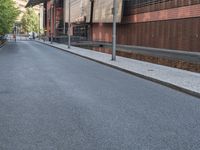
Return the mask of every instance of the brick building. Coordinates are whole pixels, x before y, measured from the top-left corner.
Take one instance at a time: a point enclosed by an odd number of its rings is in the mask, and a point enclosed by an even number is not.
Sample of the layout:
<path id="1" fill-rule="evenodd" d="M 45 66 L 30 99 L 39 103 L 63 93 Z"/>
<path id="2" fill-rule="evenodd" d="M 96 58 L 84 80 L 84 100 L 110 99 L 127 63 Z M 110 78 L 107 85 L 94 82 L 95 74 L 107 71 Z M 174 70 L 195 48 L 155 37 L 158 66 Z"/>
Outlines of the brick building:
<path id="1" fill-rule="evenodd" d="M 124 11 L 123 11 L 121 23 L 118 24 L 117 29 L 117 43 L 119 44 L 134 45 L 150 47 L 162 48 L 183 50 L 190 51 L 200 51 L 200 0 L 136 0 L 126 0 L 123 5 Z M 112 25 L 104 23 L 93 23 L 92 39 L 96 41 L 104 41 L 111 42 Z"/>
<path id="2" fill-rule="evenodd" d="M 179 50 L 200 52 L 200 0 L 118 0 L 117 31 L 117 44 L 132 45 L 170 49 Z M 95 41 L 112 42 L 112 6 L 113 0 L 71 0 L 71 18 L 73 25 L 73 35 L 78 36 L 85 36 L 89 39 Z M 43 2 L 45 10 L 44 24 L 47 30 L 47 36 L 50 32 L 50 17 L 51 8 L 52 6 L 53 18 L 53 27 L 52 31 L 54 35 L 59 35 L 64 30 L 63 21 L 68 22 L 68 0 L 57 0 L 52 3 L 52 1 L 42 0 L 30 0 L 29 5 L 34 5 Z"/>

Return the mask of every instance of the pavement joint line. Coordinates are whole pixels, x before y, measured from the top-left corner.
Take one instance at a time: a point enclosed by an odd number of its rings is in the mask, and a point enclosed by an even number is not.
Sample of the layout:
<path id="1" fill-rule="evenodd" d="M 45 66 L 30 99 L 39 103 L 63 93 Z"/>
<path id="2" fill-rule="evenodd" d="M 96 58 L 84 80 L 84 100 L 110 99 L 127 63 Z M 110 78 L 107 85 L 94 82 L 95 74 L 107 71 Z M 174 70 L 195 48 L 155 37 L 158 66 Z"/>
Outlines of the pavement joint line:
<path id="1" fill-rule="evenodd" d="M 105 62 L 95 59 L 91 57 L 85 56 L 81 54 L 75 53 L 77 52 L 73 52 L 69 50 L 67 49 L 69 48 L 63 49 L 65 48 L 58 47 L 52 44 L 46 42 L 38 41 L 40 40 L 35 40 L 35 41 L 40 43 L 43 44 L 47 45 L 54 48 L 64 51 L 77 56 L 88 59 L 89 60 L 102 64 L 106 66 L 108 66 L 115 69 L 128 73 L 137 77 L 145 79 L 159 84 L 173 89 L 195 97 L 200 98 L 200 93 L 198 93 L 198 92 L 187 89 L 168 82 L 162 81 L 158 79 L 145 75 L 132 71 L 129 70 L 115 65 L 113 64 L 109 64 Z M 111 62 L 111 59 L 110 60 Z"/>

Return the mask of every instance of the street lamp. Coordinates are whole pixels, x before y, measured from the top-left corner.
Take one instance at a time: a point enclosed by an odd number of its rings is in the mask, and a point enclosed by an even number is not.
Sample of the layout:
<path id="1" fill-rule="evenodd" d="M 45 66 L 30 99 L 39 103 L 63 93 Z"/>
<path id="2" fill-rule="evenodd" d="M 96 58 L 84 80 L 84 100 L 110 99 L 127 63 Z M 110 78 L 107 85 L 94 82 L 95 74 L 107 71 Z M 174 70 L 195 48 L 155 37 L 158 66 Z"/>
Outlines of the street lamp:
<path id="1" fill-rule="evenodd" d="M 40 13 L 38 13 L 38 20 L 39 20 L 38 24 L 39 22 L 38 27 L 38 36 L 40 41 Z"/>
<path id="2" fill-rule="evenodd" d="M 51 0 L 51 12 L 50 10 L 51 16 L 51 45 L 53 42 L 53 8 L 54 0 Z"/>
<path id="3" fill-rule="evenodd" d="M 51 45 L 53 42 L 53 3 L 51 6 Z"/>
<path id="4" fill-rule="evenodd" d="M 69 0 L 69 9 L 68 7 L 69 11 L 68 26 L 68 48 L 71 48 L 71 39 L 70 34 L 71 36 L 70 32 L 71 34 L 71 22 L 70 18 L 71 14 L 70 15 L 71 11 L 70 8 L 71 10 L 71 0 Z"/>
<path id="5" fill-rule="evenodd" d="M 14 30 L 14 39 L 16 43 L 16 39 L 17 29 L 17 27 L 15 23 Z"/>
<path id="6" fill-rule="evenodd" d="M 113 0 L 113 12 L 112 10 L 113 16 L 113 29 L 112 44 L 112 60 L 115 61 L 116 59 L 116 22 L 117 8 L 117 0 Z"/>
<path id="7" fill-rule="evenodd" d="M 66 0 L 63 0 L 63 33 L 65 36 L 65 27 L 66 29 L 65 22 L 65 13 L 64 9 L 65 11 Z"/>

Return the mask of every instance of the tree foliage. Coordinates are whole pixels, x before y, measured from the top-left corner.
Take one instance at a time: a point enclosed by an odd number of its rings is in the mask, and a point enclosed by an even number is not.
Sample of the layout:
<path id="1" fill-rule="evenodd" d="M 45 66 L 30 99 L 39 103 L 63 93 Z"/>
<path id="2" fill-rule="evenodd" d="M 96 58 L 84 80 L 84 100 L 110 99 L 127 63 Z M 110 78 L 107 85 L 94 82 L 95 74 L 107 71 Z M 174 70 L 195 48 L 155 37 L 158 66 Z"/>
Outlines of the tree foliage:
<path id="1" fill-rule="evenodd" d="M 8 32 L 12 31 L 13 25 L 16 19 L 20 12 L 18 8 L 16 8 L 15 2 L 12 0 L 0 0 L 0 35 L 3 34 L 10 33 Z"/>
<path id="2" fill-rule="evenodd" d="M 27 8 L 27 9 L 23 16 L 21 21 L 23 30 L 26 32 L 38 32 L 39 28 L 39 18 L 37 14 L 35 12 L 33 8 Z"/>

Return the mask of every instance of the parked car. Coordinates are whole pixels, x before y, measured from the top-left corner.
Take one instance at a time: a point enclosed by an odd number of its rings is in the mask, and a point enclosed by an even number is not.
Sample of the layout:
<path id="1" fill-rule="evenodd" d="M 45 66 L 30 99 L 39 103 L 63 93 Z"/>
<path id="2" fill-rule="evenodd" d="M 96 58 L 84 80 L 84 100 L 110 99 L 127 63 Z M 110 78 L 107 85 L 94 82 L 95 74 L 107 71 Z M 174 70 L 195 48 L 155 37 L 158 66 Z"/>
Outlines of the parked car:
<path id="1" fill-rule="evenodd" d="M 0 40 L 4 40 L 3 41 L 7 40 L 8 35 L 0 35 Z"/>
<path id="2" fill-rule="evenodd" d="M 0 47 L 1 45 L 1 44 L 5 42 L 7 39 L 7 35 L 0 35 Z"/>
<path id="3" fill-rule="evenodd" d="M 29 39 L 34 39 L 39 36 L 37 34 L 36 32 L 30 32 L 29 35 Z"/>

